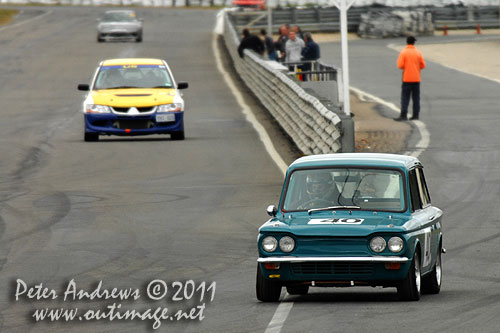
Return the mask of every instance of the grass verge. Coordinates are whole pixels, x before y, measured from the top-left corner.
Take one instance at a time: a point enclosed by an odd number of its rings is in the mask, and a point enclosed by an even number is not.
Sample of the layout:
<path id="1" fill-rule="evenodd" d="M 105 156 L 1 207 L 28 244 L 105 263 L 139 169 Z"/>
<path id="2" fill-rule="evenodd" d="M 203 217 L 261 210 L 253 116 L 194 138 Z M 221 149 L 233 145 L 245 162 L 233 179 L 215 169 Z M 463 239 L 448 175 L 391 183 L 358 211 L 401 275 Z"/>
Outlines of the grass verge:
<path id="1" fill-rule="evenodd" d="M 19 11 L 18 10 L 8 9 L 0 9 L 0 26 L 3 25 L 8 24 Z"/>

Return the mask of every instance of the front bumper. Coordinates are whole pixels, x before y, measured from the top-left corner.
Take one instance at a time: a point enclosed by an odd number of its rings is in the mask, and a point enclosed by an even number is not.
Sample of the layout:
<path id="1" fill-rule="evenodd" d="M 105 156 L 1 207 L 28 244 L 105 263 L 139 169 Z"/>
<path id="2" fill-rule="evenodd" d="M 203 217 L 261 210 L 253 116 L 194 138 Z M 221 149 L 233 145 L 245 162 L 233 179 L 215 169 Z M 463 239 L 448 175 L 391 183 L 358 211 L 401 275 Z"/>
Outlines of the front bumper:
<path id="1" fill-rule="evenodd" d="M 274 262 L 272 263 L 291 262 L 367 262 L 374 263 L 372 262 L 402 263 L 406 263 L 409 259 L 405 257 L 388 256 L 384 257 L 292 257 L 288 256 L 286 257 L 274 257 L 258 258 L 258 262 L 261 263 Z"/>
<path id="2" fill-rule="evenodd" d="M 98 37 L 101 39 L 116 39 L 116 40 L 120 39 L 125 39 L 138 38 L 142 36 L 142 31 L 140 30 L 128 31 L 123 30 L 119 31 L 106 31 L 98 32 Z"/>
<path id="3" fill-rule="evenodd" d="M 156 122 L 156 113 L 146 115 L 128 116 L 124 116 L 111 113 L 101 114 L 93 114 L 85 113 L 84 115 L 85 127 L 85 132 L 90 133 L 96 133 L 102 135 L 132 136 L 137 135 L 162 134 L 170 134 L 176 132 L 184 131 L 183 118 L 183 112 L 172 112 L 175 116 L 175 120 L 167 122 Z"/>
<path id="4" fill-rule="evenodd" d="M 257 260 L 259 264 L 264 278 L 271 279 L 284 284 L 304 283 L 314 285 L 334 286 L 353 285 L 394 286 L 396 282 L 405 278 L 411 265 L 411 261 L 407 257 L 389 256 L 367 257 L 300 257 L 285 256 L 281 257 L 262 257 Z"/>

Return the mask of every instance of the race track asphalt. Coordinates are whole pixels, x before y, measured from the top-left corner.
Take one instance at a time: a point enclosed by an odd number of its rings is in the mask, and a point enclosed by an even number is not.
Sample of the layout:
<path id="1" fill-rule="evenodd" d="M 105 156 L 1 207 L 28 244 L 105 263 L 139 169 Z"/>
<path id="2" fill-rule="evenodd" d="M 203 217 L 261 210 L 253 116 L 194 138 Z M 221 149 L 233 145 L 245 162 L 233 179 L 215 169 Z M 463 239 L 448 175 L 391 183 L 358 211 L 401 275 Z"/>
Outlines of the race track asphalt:
<path id="1" fill-rule="evenodd" d="M 34 323 L 30 316 L 36 308 L 104 309 L 115 302 L 128 310 L 167 307 L 172 311 L 205 305 L 204 319 L 166 320 L 157 331 L 170 332 L 264 332 L 279 305 L 259 303 L 255 298 L 256 239 L 258 226 L 267 218 L 265 207 L 278 201 L 283 175 L 268 155 L 252 126 L 248 123 L 216 67 L 211 44 L 216 11 L 195 9 L 136 8 L 145 21 L 144 43 L 97 43 L 95 25 L 104 8 L 66 7 L 25 8 L 46 14 L 0 30 L 0 178 L 0 332 L 132 332 L 151 331 L 153 321 L 101 320 Z M 422 119 L 431 134 L 430 146 L 421 155 L 433 202 L 445 211 L 444 226 L 444 277 L 441 295 L 425 296 L 418 302 L 399 302 L 393 288 L 314 289 L 309 296 L 286 297 L 293 305 L 281 332 L 384 332 L 403 331 L 456 332 L 496 332 L 500 322 L 498 245 L 500 208 L 496 204 L 500 186 L 498 116 L 498 84 L 429 63 L 422 89 Z M 110 137 L 95 143 L 83 143 L 81 105 L 84 95 L 76 89 L 77 83 L 88 83 L 100 59 L 119 57 L 158 57 L 167 59 L 177 80 L 190 82 L 186 93 L 186 141 L 171 141 L 168 136 L 126 138 Z M 396 52 L 386 47 L 387 41 L 368 40 L 351 43 L 351 85 L 398 105 L 400 73 L 394 67 Z M 175 289 L 171 284 L 165 299 L 149 302 L 145 288 L 154 279 L 191 285 L 185 281 L 217 283 L 213 303 L 196 292 L 196 299 L 173 301 Z M 103 288 L 138 288 L 141 296 L 138 300 L 62 301 L 62 293 L 71 279 L 90 293 L 102 281 Z M 60 296 L 57 300 L 15 299 L 16 279 L 56 290 Z M 322 45 L 323 58 L 335 58 L 338 44 Z"/>
<path id="2" fill-rule="evenodd" d="M 216 12 L 212 10 L 136 9 L 145 22 L 144 42 L 96 43 L 96 20 L 105 9 L 77 7 L 43 7 L 44 15 L 2 30 L 0 36 L 0 98 L 2 105 L 0 114 L 1 198 L 0 244 L 1 266 L 0 331 L 67 332 L 119 331 L 124 332 L 148 331 L 153 321 L 128 320 L 42 323 L 33 324 L 29 317 L 36 308 L 53 307 L 100 309 L 112 304 L 112 300 L 77 302 L 60 302 L 63 290 L 71 279 L 90 292 L 102 280 L 103 288 L 139 288 L 142 296 L 138 301 L 123 301 L 123 308 L 136 309 L 167 307 L 172 311 L 206 304 L 203 320 L 165 321 L 161 330 L 166 331 L 226 331 L 264 330 L 271 318 L 273 305 L 260 306 L 255 298 L 256 246 L 257 229 L 267 219 L 266 206 L 278 201 L 283 175 L 266 152 L 253 128 L 247 121 L 216 67 L 212 49 L 212 33 Z M 171 141 L 168 135 L 129 138 L 104 136 L 98 143 L 84 143 L 81 106 L 85 94 L 76 90 L 78 83 L 88 83 L 100 60 L 118 57 L 159 57 L 168 61 L 177 80 L 189 82 L 190 86 L 184 93 L 186 104 L 185 121 L 186 141 Z M 155 278 L 170 282 L 193 280 L 199 283 L 217 281 L 214 301 L 171 301 L 175 288 L 171 287 L 166 297 L 169 301 L 147 302 L 146 285 Z M 18 278 L 32 286 L 40 283 L 59 292 L 60 297 L 52 301 L 13 301 Z"/>

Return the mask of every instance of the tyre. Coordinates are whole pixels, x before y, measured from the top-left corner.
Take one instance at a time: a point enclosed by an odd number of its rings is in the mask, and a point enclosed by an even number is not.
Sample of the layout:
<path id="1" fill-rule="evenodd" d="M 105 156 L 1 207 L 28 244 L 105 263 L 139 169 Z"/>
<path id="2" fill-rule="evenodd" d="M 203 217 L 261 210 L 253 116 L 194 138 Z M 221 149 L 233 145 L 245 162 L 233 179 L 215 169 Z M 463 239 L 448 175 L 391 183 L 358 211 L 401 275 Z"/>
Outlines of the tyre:
<path id="1" fill-rule="evenodd" d="M 137 37 L 136 36 L 136 41 L 137 43 L 142 42 L 142 35 L 141 35 Z"/>
<path id="2" fill-rule="evenodd" d="M 184 140 L 185 138 L 184 131 L 182 130 L 183 131 L 179 131 L 171 133 L 171 139 L 174 140 Z"/>
<path id="3" fill-rule="evenodd" d="M 411 266 L 405 279 L 401 281 L 397 288 L 398 294 L 401 300 L 410 301 L 419 301 L 421 294 L 421 269 L 419 249 L 417 247 L 412 261 Z"/>
<path id="4" fill-rule="evenodd" d="M 89 132 L 84 132 L 84 141 L 87 142 L 94 142 L 99 140 L 99 135 L 97 133 Z"/>
<path id="5" fill-rule="evenodd" d="M 438 294 L 440 291 L 442 279 L 442 270 L 441 251 L 441 247 L 439 247 L 437 256 L 436 263 L 432 271 L 422 279 L 422 293 L 427 294 Z"/>
<path id="6" fill-rule="evenodd" d="M 102 43 L 100 42 L 104 42 L 104 40 L 102 37 L 101 38 L 99 34 L 97 37 L 97 42 Z"/>
<path id="7" fill-rule="evenodd" d="M 280 284 L 274 281 L 269 280 L 264 278 L 260 269 L 259 263 L 257 268 L 256 285 L 256 293 L 257 299 L 263 302 L 276 302 L 279 300 L 282 288 Z"/>
<path id="8" fill-rule="evenodd" d="M 286 287 L 287 291 L 290 295 L 305 295 L 308 293 L 309 287 L 308 285 L 292 285 Z"/>

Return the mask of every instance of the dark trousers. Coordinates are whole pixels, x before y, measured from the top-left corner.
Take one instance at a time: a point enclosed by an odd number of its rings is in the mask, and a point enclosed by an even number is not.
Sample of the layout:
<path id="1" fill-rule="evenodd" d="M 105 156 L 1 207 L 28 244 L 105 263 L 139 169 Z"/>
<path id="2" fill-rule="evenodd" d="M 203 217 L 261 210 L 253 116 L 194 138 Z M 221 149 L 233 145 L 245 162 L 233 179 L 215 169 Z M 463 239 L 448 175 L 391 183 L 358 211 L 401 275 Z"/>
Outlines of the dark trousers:
<path id="1" fill-rule="evenodd" d="M 419 117 L 420 107 L 420 82 L 402 82 L 401 105 L 401 117 L 405 118 L 407 116 L 409 103 L 411 98 L 413 102 L 413 112 L 412 117 Z"/>

